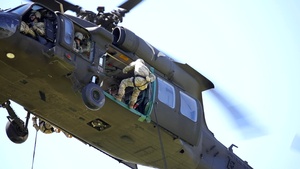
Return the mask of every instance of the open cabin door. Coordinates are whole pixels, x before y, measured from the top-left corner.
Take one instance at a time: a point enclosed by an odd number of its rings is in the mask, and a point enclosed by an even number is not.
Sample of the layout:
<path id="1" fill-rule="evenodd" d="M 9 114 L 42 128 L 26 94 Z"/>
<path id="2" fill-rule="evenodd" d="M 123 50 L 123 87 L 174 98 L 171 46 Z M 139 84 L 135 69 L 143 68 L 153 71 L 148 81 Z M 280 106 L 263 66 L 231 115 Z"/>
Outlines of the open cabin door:
<path id="1" fill-rule="evenodd" d="M 59 41 L 61 46 L 70 51 L 77 56 L 87 61 L 88 62 L 92 62 L 94 58 L 94 43 L 92 40 L 91 33 L 83 27 L 79 25 L 69 18 L 59 13 L 58 14 L 61 22 L 60 25 L 60 37 Z M 78 46 L 76 42 L 76 40 L 78 42 Z"/>
<path id="2" fill-rule="evenodd" d="M 179 88 L 174 86 L 163 79 L 158 77 L 157 80 L 157 103 L 156 107 L 151 115 L 151 119 L 165 129 L 169 131 L 176 136 L 192 145 L 197 145 L 200 136 L 201 118 L 203 118 L 201 114 L 202 108 L 200 102 L 179 89 Z"/>

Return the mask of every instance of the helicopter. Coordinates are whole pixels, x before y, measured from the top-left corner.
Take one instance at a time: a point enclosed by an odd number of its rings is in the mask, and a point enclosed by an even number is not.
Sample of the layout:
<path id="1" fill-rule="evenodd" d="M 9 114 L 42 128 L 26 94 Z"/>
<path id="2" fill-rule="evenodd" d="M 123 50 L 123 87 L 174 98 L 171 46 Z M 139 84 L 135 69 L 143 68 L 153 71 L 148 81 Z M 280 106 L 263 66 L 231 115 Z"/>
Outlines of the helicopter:
<path id="1" fill-rule="evenodd" d="M 252 168 L 232 152 L 233 145 L 228 148 L 220 143 L 206 125 L 201 92 L 214 88 L 213 83 L 188 65 L 176 62 L 126 28 L 117 26 L 123 16 L 141 1 L 128 1 L 121 5 L 122 9 L 104 14 L 104 7 L 98 7 L 98 14 L 82 10 L 78 7 L 65 1 L 58 1 L 59 3 L 44 1 L 35 1 L 35 3 L 25 4 L 9 10 L 2 12 L 1 30 L 1 56 L 1 71 L 6 73 L 1 75 L 1 90 L 0 99 L 2 106 L 7 109 L 9 116 L 9 121 L 7 125 L 7 133 L 12 142 L 19 143 L 24 142 L 28 135 L 27 127 L 30 114 L 40 117 L 70 133 L 79 140 L 90 145 L 132 168 L 136 168 L 136 164 L 140 164 L 160 168 L 201 168 Z M 124 103 L 114 99 L 113 94 L 121 80 L 134 75 L 122 73 L 122 68 L 138 58 L 144 59 L 158 79 L 141 95 L 137 109 L 128 109 L 127 104 L 131 91 L 127 91 Z M 32 10 L 42 13 L 46 28 L 46 34 L 43 41 L 28 36 L 20 31 L 20 23 L 29 17 Z M 77 31 L 82 32 L 91 43 L 91 52 L 84 54 L 78 54 L 73 49 L 73 39 Z M 13 100 L 24 107 L 28 112 L 25 124 L 16 114 L 11 107 L 9 100 Z M 76 17 L 62 13 L 62 7 L 79 13 Z M 165 155 L 161 156 L 161 146 L 154 141 L 159 139 L 163 142 Z M 162 129 L 160 134 L 156 134 L 158 129 Z"/>

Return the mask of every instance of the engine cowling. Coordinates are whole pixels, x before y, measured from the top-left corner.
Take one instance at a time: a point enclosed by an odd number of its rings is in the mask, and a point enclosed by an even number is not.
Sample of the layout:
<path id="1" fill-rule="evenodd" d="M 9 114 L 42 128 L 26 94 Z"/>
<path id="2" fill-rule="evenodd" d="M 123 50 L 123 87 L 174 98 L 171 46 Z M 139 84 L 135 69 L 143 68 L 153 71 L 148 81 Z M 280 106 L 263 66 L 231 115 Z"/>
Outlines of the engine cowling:
<path id="1" fill-rule="evenodd" d="M 170 78 L 172 78 L 174 71 L 174 64 L 173 59 L 172 59 L 148 43 L 131 31 L 123 27 L 116 27 L 113 31 L 113 44 L 123 50 L 127 52 L 135 53 L 138 57 L 143 59 L 157 70 L 163 73 Z"/>

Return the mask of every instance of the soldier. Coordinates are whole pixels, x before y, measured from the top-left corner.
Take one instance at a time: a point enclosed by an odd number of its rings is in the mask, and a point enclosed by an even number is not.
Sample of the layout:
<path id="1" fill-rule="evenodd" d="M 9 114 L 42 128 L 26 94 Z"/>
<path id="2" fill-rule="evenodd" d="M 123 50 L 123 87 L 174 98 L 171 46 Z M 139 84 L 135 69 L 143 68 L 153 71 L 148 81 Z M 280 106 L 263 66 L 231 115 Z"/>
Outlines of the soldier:
<path id="1" fill-rule="evenodd" d="M 61 130 L 59 128 L 55 128 L 54 126 L 47 122 L 39 118 L 39 122 L 37 125 L 37 117 L 32 117 L 33 125 L 33 126 L 37 131 L 39 130 L 44 133 L 46 134 L 50 134 L 54 132 L 59 133 L 60 133 Z M 72 138 L 72 137 L 73 136 L 68 133 L 64 131 L 62 132 L 67 136 L 65 137 Z"/>
<path id="2" fill-rule="evenodd" d="M 33 126 L 37 131 L 39 130 L 44 133 L 46 134 L 50 134 L 54 132 L 59 133 L 60 131 L 60 130 L 56 128 L 49 123 L 41 119 L 39 119 L 39 123 L 37 125 L 37 117 L 32 117 L 33 125 Z"/>
<path id="3" fill-rule="evenodd" d="M 84 35 L 80 32 L 76 32 L 75 35 L 73 46 L 74 51 L 80 53 L 88 52 L 86 53 L 89 54 L 90 50 L 90 41 L 88 41 L 84 44 L 83 45 L 84 41 L 83 43 L 84 39 Z"/>
<path id="4" fill-rule="evenodd" d="M 136 61 L 132 62 L 127 66 L 123 69 L 123 73 L 126 73 L 131 70 L 134 69 L 134 77 L 132 77 L 125 79 L 122 80 L 119 86 L 118 94 L 116 95 L 116 99 L 120 101 L 121 101 L 125 93 L 126 86 L 127 87 L 133 87 L 133 91 L 129 104 L 129 108 L 133 108 L 136 102 L 140 92 L 141 91 L 145 90 L 148 86 L 148 83 L 153 82 L 156 78 L 156 76 L 150 72 L 148 68 L 145 64 L 143 59 L 137 59 Z"/>
<path id="5" fill-rule="evenodd" d="M 83 34 L 79 32 L 76 32 L 75 35 L 73 46 L 74 51 L 76 52 L 80 52 L 81 54 L 82 50 L 82 48 L 81 44 L 82 46 Z"/>
<path id="6" fill-rule="evenodd" d="M 29 17 L 30 22 L 27 24 L 23 21 L 21 22 L 21 26 L 20 31 L 30 35 L 35 38 L 38 36 L 36 35 L 43 36 L 45 35 L 45 27 L 44 22 L 40 22 L 41 16 L 40 12 L 36 11 L 32 11 L 32 12 Z"/>

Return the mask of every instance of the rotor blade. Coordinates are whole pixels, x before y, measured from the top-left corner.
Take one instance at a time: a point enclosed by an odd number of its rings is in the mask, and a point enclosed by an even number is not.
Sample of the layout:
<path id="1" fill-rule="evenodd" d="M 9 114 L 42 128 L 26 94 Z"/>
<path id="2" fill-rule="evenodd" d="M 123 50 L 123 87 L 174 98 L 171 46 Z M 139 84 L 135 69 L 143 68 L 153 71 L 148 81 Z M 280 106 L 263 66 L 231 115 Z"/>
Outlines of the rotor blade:
<path id="1" fill-rule="evenodd" d="M 209 91 L 216 97 L 221 105 L 226 108 L 229 113 L 230 111 L 230 116 L 237 122 L 237 126 L 240 127 L 246 127 L 250 125 L 250 122 L 246 119 L 245 119 L 243 115 L 237 108 L 237 107 L 232 106 L 232 105 L 227 99 L 214 89 Z"/>
<path id="2" fill-rule="evenodd" d="M 241 107 L 239 106 L 235 106 L 228 100 L 230 99 L 225 98 L 225 96 L 221 94 L 222 93 L 215 90 L 217 89 L 215 89 L 210 90 L 210 91 L 218 101 L 221 106 L 225 108 L 232 120 L 235 124 L 238 129 L 243 131 L 242 132 L 243 136 L 247 137 L 248 138 L 258 137 L 266 134 L 266 131 L 263 130 L 262 127 L 258 127 L 261 125 L 258 125 L 257 120 L 255 123 L 253 119 L 251 119 L 248 114 L 242 113 L 247 111 L 245 110 L 241 111 L 238 107 Z"/>
<path id="3" fill-rule="evenodd" d="M 293 140 L 291 147 L 291 149 L 296 151 L 299 152 L 300 152 L 300 134 L 296 134 Z"/>
<path id="4" fill-rule="evenodd" d="M 127 10 L 126 13 L 127 13 L 141 2 L 143 1 L 141 0 L 128 0 L 122 4 L 117 7 L 125 9 Z"/>
<path id="5" fill-rule="evenodd" d="M 72 4 L 72 3 L 62 0 L 31 0 L 29 1 L 36 2 L 40 3 L 55 11 L 60 11 L 60 2 L 63 6 L 64 11 L 70 10 L 74 12 L 79 13 L 81 8 L 80 6 Z"/>

